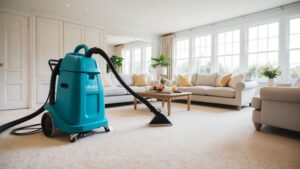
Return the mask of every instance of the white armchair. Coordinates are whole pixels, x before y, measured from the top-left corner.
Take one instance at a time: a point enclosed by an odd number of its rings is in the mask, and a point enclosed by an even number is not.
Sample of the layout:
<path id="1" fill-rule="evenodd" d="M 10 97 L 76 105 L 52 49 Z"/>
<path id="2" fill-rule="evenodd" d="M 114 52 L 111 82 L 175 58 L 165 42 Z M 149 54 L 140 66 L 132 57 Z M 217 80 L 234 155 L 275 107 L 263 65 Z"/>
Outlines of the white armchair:
<path id="1" fill-rule="evenodd" d="M 300 88 L 292 87 L 265 87 L 260 89 L 260 97 L 254 97 L 252 101 L 252 107 L 254 108 L 253 113 L 252 120 L 254 124 L 257 131 L 261 130 L 262 124 L 274 126 L 287 129 L 296 131 L 300 132 Z"/>

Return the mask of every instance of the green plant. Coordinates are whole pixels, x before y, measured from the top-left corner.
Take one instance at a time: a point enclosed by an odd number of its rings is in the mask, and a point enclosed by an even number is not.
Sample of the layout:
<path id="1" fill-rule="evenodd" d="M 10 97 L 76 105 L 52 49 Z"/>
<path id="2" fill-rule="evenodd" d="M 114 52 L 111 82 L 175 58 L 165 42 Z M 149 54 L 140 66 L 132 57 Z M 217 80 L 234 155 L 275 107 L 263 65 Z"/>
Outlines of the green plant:
<path id="1" fill-rule="evenodd" d="M 270 65 L 265 65 L 267 66 L 263 66 L 260 70 L 261 75 L 262 75 L 270 79 L 274 79 L 281 75 L 282 72 L 281 71 L 279 67 L 274 67 Z"/>
<path id="2" fill-rule="evenodd" d="M 120 68 L 123 64 L 123 62 L 124 58 L 119 56 L 113 55 L 110 59 L 112 63 L 116 69 Z M 108 66 L 107 68 L 107 72 L 110 72 L 110 68 Z"/>
<path id="3" fill-rule="evenodd" d="M 162 78 L 160 81 L 161 84 L 165 85 L 166 81 L 166 79 Z"/>
<path id="4" fill-rule="evenodd" d="M 170 61 L 169 58 L 165 57 L 167 56 L 161 55 L 160 56 L 152 58 L 151 58 L 154 63 L 150 65 L 154 68 L 163 67 L 168 67 L 170 65 Z"/>

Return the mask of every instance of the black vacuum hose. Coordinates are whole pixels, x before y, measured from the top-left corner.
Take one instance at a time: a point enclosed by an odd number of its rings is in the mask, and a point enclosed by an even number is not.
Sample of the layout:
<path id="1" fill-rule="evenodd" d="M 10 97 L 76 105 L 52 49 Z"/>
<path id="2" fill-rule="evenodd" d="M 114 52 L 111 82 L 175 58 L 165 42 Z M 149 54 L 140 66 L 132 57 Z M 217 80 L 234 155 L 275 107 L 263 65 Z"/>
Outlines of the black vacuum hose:
<path id="1" fill-rule="evenodd" d="M 95 47 L 93 48 L 92 48 L 86 52 L 85 56 L 90 58 L 94 54 L 98 54 L 102 56 L 105 60 L 109 66 L 115 76 L 122 86 L 132 95 L 138 99 L 142 102 L 149 108 L 151 112 L 155 114 L 155 116 L 149 124 L 150 125 L 167 125 L 169 126 L 173 124 L 167 119 L 165 115 L 163 115 L 159 109 L 157 109 L 144 98 L 133 91 L 122 79 L 117 72 L 112 63 L 109 57 L 102 49 Z"/>

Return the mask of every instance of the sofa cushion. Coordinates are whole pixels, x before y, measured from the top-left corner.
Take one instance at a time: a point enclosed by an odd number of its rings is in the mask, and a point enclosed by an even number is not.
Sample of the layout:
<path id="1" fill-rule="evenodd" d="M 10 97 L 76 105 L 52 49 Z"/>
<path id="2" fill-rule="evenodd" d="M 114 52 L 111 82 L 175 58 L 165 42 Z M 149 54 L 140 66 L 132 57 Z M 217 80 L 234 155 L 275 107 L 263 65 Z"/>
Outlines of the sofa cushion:
<path id="1" fill-rule="evenodd" d="M 238 83 L 242 83 L 244 81 L 245 75 L 241 73 L 237 73 L 239 74 L 234 74 L 232 75 L 230 80 L 228 84 L 229 87 L 236 88 L 236 86 Z"/>
<path id="2" fill-rule="evenodd" d="M 104 95 L 107 96 L 113 96 L 122 95 L 126 95 L 128 93 L 126 89 L 122 87 L 105 87 L 104 90 Z"/>
<path id="3" fill-rule="evenodd" d="M 207 75 L 203 74 L 197 74 L 196 86 L 216 86 L 216 83 L 217 73 L 215 73 Z"/>
<path id="4" fill-rule="evenodd" d="M 132 75 L 126 74 L 121 74 L 120 76 L 125 83 L 130 86 L 131 85 L 133 85 L 133 79 Z M 121 86 L 121 85 L 118 81 L 118 85 L 116 86 Z"/>
<path id="5" fill-rule="evenodd" d="M 261 105 L 262 101 L 261 101 L 260 97 L 257 96 L 252 98 L 251 107 L 256 108 L 254 109 L 260 110 L 261 109 Z"/>
<path id="6" fill-rule="evenodd" d="M 133 74 L 133 80 L 134 84 L 132 85 L 137 86 L 147 86 L 149 84 L 148 81 L 148 75 L 146 74 Z"/>
<path id="7" fill-rule="evenodd" d="M 208 86 L 194 86 L 192 87 L 186 87 L 184 90 L 184 92 L 192 92 L 192 94 L 197 95 L 206 95 L 206 91 L 209 89 L 214 88 L 216 87 Z"/>
<path id="8" fill-rule="evenodd" d="M 231 74 L 225 74 L 223 75 L 219 78 L 217 78 L 217 86 L 220 87 L 224 87 L 228 86 L 229 80 L 230 82 Z"/>
<path id="9" fill-rule="evenodd" d="M 176 80 L 178 85 L 178 86 L 183 87 L 187 87 L 192 86 L 191 80 L 191 76 L 189 75 L 178 75 L 176 79 L 178 80 Z"/>
<path id="10" fill-rule="evenodd" d="M 207 88 L 206 91 L 206 95 L 212 96 L 225 97 L 231 98 L 235 97 L 235 89 L 228 87 L 210 87 L 212 88 Z"/>
<path id="11" fill-rule="evenodd" d="M 246 71 L 244 80 L 245 82 L 252 81 L 254 80 L 253 73 L 252 72 L 247 72 Z"/>

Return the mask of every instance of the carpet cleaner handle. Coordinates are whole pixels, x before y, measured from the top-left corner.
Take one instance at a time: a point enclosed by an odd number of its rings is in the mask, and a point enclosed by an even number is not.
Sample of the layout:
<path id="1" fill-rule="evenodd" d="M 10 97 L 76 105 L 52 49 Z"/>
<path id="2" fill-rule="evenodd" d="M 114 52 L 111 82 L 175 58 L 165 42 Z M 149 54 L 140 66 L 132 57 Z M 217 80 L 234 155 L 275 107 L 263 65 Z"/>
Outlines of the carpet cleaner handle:
<path id="1" fill-rule="evenodd" d="M 89 48 L 84 44 L 79 44 L 81 45 L 78 45 L 75 49 L 73 53 L 75 54 L 79 54 L 80 50 L 83 49 L 84 49 L 84 54 L 86 54 L 88 52 Z"/>
<path id="2" fill-rule="evenodd" d="M 48 64 L 52 72 L 53 72 L 54 68 L 58 65 L 59 61 L 60 60 L 49 59 L 48 62 Z"/>

